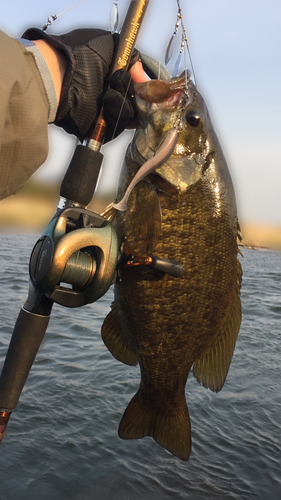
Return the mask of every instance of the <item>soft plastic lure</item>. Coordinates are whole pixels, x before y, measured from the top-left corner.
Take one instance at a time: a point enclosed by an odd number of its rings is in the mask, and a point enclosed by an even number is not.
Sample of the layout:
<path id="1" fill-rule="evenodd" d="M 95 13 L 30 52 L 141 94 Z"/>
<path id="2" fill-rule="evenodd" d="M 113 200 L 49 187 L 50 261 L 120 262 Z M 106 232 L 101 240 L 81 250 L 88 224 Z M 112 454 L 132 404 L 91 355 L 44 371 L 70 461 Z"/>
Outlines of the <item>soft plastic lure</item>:
<path id="1" fill-rule="evenodd" d="M 120 211 L 125 211 L 127 208 L 127 203 L 131 192 L 137 183 L 157 168 L 161 166 L 172 154 L 176 144 L 178 136 L 178 132 L 177 128 L 172 128 L 165 136 L 158 148 L 154 156 L 145 162 L 135 175 L 128 187 L 122 199 L 118 204 L 113 203 L 113 208 Z"/>

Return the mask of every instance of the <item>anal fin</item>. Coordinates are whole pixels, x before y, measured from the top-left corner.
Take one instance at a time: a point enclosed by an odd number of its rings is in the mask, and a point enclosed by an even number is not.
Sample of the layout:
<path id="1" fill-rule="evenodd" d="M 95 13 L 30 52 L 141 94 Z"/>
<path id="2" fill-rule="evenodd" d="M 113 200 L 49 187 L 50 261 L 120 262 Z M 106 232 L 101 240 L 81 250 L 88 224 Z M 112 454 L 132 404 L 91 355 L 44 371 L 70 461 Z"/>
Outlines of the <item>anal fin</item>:
<path id="1" fill-rule="evenodd" d="M 158 444 L 166 449 L 174 455 L 185 461 L 189 458 L 191 450 L 191 430 L 189 414 L 184 395 L 183 393 L 182 404 L 174 408 L 173 412 L 163 412 L 150 407 L 140 400 L 139 391 L 133 398 L 125 411 L 118 430 L 119 436 L 123 439 L 139 439 L 150 435 Z"/>
<path id="2" fill-rule="evenodd" d="M 131 347 L 128 342 L 123 333 L 121 328 L 116 314 L 116 309 L 113 303 L 112 309 L 105 319 L 102 326 L 101 331 L 103 341 L 106 346 L 111 353 L 117 360 L 122 362 L 128 365 L 136 365 L 138 361 L 136 353 Z"/>

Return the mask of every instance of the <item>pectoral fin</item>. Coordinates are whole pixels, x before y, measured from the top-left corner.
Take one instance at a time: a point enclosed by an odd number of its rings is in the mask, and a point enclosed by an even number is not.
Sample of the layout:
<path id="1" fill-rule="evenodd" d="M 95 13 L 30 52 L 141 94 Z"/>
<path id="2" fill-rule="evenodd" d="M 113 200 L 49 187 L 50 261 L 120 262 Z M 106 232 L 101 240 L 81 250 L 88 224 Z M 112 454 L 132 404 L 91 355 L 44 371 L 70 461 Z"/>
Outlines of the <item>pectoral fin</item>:
<path id="1" fill-rule="evenodd" d="M 153 253 L 154 249 L 158 242 L 161 231 L 161 223 L 162 217 L 160 204 L 158 196 L 151 183 L 146 180 L 142 180 L 135 188 L 132 193 L 128 202 L 128 209 L 124 214 L 121 221 L 119 230 L 121 234 L 126 234 L 128 240 L 124 247 L 127 254 L 132 252 L 138 254 Z"/>
<path id="2" fill-rule="evenodd" d="M 111 353 L 117 360 L 129 365 L 136 365 L 138 361 L 137 356 L 129 344 L 123 333 L 119 323 L 114 304 L 113 303 L 112 309 L 105 319 L 102 326 L 101 330 L 103 342 Z"/>
<path id="3" fill-rule="evenodd" d="M 234 350 L 241 322 L 241 307 L 239 295 L 237 294 L 234 301 L 231 313 L 221 333 L 218 337 L 215 343 L 196 360 L 193 367 L 193 373 L 198 382 L 205 387 L 210 389 L 214 392 L 219 392 L 222 388 L 226 379 L 229 368 Z"/>

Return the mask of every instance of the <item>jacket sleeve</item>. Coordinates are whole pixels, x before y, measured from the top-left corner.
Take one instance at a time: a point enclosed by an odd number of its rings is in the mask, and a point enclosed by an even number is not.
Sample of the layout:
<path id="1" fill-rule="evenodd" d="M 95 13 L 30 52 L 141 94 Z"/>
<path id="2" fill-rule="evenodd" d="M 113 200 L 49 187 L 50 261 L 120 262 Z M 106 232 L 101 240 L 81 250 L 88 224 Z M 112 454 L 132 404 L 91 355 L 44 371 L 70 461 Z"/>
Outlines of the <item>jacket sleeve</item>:
<path id="1" fill-rule="evenodd" d="M 46 160 L 48 152 L 48 126 L 49 104 L 43 83 L 35 62 L 33 54 L 25 49 L 20 42 L 0 31 L 0 59 L 1 63 L 0 76 L 0 200 L 16 192 Z"/>

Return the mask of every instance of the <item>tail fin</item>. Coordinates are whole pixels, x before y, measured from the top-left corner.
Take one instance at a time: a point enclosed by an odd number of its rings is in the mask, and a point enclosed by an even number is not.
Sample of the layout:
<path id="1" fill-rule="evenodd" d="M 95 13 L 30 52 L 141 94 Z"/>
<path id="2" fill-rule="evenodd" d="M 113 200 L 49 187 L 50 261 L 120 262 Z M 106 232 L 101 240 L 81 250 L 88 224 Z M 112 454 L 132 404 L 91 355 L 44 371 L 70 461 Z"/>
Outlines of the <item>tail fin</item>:
<path id="1" fill-rule="evenodd" d="M 150 407 L 140 400 L 138 392 L 133 398 L 125 411 L 119 426 L 119 436 L 123 439 L 139 439 L 145 436 L 151 436 L 160 445 L 176 456 L 183 460 L 188 460 L 191 450 L 191 429 L 188 409 L 186 403 L 184 394 L 181 402 L 182 404 L 175 408 L 173 412 L 167 413 L 161 413 L 157 410 Z"/>

